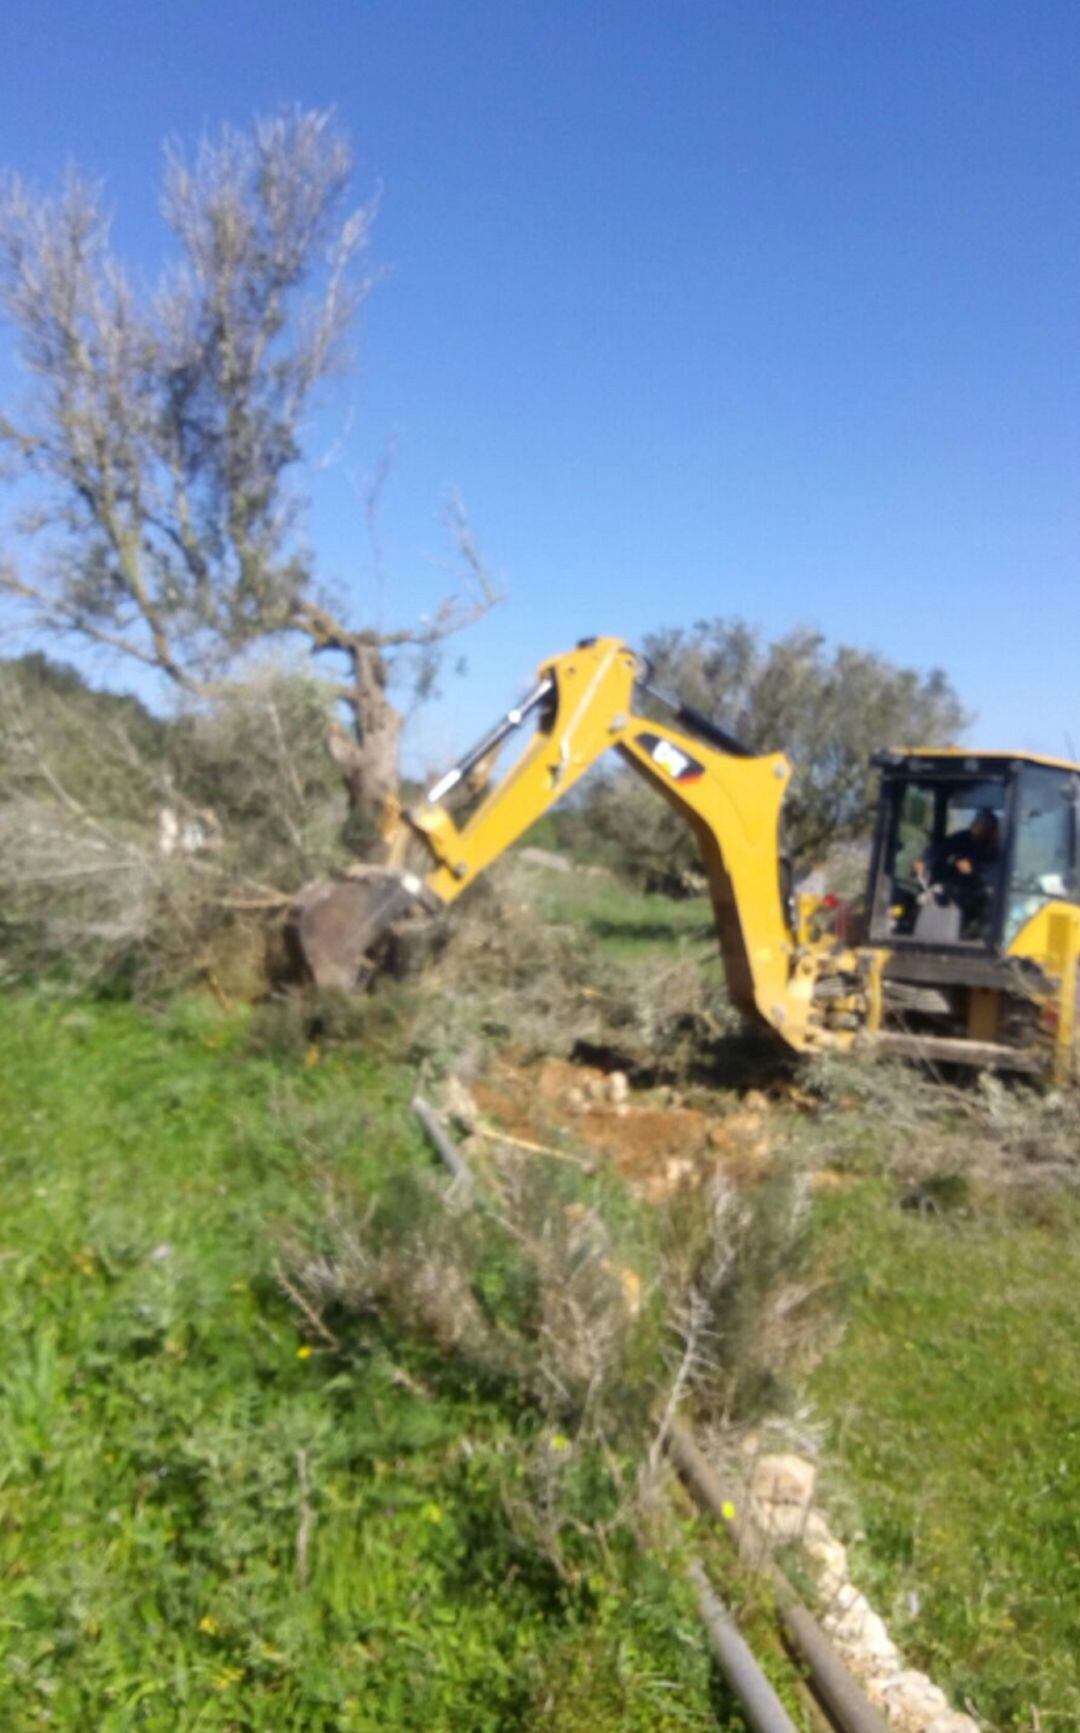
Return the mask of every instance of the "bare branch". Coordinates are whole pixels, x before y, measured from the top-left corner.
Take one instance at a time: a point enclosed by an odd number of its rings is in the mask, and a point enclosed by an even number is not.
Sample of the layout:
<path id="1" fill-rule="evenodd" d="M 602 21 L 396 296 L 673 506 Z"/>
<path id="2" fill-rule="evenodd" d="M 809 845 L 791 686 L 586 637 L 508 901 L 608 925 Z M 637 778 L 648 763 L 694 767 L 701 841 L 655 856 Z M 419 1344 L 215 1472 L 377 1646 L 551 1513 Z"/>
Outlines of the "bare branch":
<path id="1" fill-rule="evenodd" d="M 420 652 L 418 691 L 429 681 L 438 644 L 479 619 L 502 593 L 484 565 L 459 498 L 451 496 L 446 513 L 461 572 L 432 615 L 414 625 L 385 632 L 382 610 L 386 578 L 376 519 L 392 451 L 384 456 L 363 503 L 376 568 L 376 618 L 355 626 L 320 599 L 301 528 L 305 499 L 296 481 L 314 394 L 346 361 L 348 335 L 375 277 L 367 262 L 377 201 L 351 203 L 352 152 L 332 113 L 294 108 L 240 130 L 225 126 L 187 151 L 174 142 L 166 148 L 161 209 L 179 247 L 179 260 L 148 293 L 138 291 L 114 254 L 102 188 L 72 171 L 52 198 L 11 176 L 0 182 L 0 312 L 13 332 L 31 388 L 27 413 L 0 415 L 2 478 L 22 490 L 17 568 L 0 575 L 0 589 L 23 606 L 35 630 L 80 637 L 157 671 L 175 686 L 200 695 L 255 642 L 291 632 L 307 637 L 315 650 L 341 652 L 349 667 L 340 695 L 351 714 L 356 747 L 346 776 L 354 808 L 375 811 L 395 792 L 401 718 L 387 695 L 395 652 Z"/>

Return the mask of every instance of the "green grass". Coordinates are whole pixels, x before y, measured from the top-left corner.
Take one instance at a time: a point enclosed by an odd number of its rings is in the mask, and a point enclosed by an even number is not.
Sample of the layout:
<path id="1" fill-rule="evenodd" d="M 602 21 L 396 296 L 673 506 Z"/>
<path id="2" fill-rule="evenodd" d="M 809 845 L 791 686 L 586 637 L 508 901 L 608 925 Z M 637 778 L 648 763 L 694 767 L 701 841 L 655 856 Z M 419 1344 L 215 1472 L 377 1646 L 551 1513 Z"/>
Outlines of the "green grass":
<path id="1" fill-rule="evenodd" d="M 463 1729 L 683 1729 L 713 1726 L 714 1683 L 688 1596 L 660 1563 L 629 1548 L 602 1556 L 572 1585 L 515 1543 L 502 1504 L 520 1418 L 473 1389 L 418 1394 L 405 1349 L 376 1337 L 337 1352 L 311 1347 L 271 1278 L 277 1240 L 314 1222 L 329 1182 L 365 1197 L 389 1170 L 429 1161 L 406 1114 L 410 1076 L 357 1055 L 332 1054 L 314 1068 L 249 1051 L 244 1021 L 192 1004 L 155 1020 L 124 1005 L 79 1005 L 26 992 L 0 1004 L 0 1177 L 5 1205 L 0 1240 L 0 1724 L 6 1728 L 264 1730 Z M 298 1565 L 297 1544 L 309 1526 L 307 1572 Z"/>
<path id="2" fill-rule="evenodd" d="M 673 957 L 685 953 L 707 962 L 718 956 L 711 905 L 705 896 L 676 901 L 663 895 L 646 893 L 609 874 L 576 871 L 570 875 L 537 868 L 530 873 L 531 899 L 540 917 L 550 923 L 580 925 L 597 940 L 604 953 L 618 961 L 634 961 L 650 955 Z"/>
<path id="3" fill-rule="evenodd" d="M 25 992 L 0 1003 L 0 1176 L 5 1204 L 0 1237 L 0 1725 L 6 1727 L 357 1733 L 376 1728 L 670 1730 L 735 1724 L 717 1695 L 691 1605 L 666 1561 L 613 1545 L 568 1584 L 515 1537 L 503 1509 L 529 1419 L 494 1393 L 439 1374 L 430 1353 L 381 1333 L 343 1332 L 340 1352 L 310 1342 L 271 1274 L 282 1237 L 318 1238 L 328 1188 L 364 1203 L 394 1175 L 430 1164 L 406 1108 L 413 1081 L 406 1069 L 358 1052 L 330 1051 L 308 1068 L 300 1053 L 257 1051 L 245 1020 L 190 1002 L 159 1016 Z M 834 1500 L 866 1537 L 855 1545 L 855 1572 L 886 1613 L 906 1654 L 1003 1730 L 1080 1724 L 1080 1330 L 1080 1209 L 1064 1200 L 1022 1209 L 956 1194 L 951 1211 L 930 1217 L 898 1209 L 895 1188 L 874 1176 L 871 1125 L 865 1165 L 847 1190 L 817 1199 L 821 1255 L 844 1291 L 849 1326 L 813 1378 L 814 1403 L 829 1425 Z M 598 910 L 611 910 L 610 885 L 585 881 Z M 640 915 L 651 901 L 630 892 L 615 907 Z M 688 904 L 667 905 L 667 918 L 690 927 Z M 303 1529 L 310 1528 L 306 1572 L 296 1556 Z"/>
<path id="4" fill-rule="evenodd" d="M 852 1496 L 865 1540 L 856 1547 L 856 1577 L 886 1614 L 898 1643 L 960 1703 L 969 1698 L 994 1728 L 1062 1730 L 1080 1725 L 1080 1465 L 1080 1207 L 1060 1198 L 1038 1215 L 1002 1205 L 928 1217 L 898 1209 L 890 1191 L 866 1182 L 828 1207 L 828 1251 L 845 1284 L 851 1319 L 844 1337 L 813 1380 L 817 1408 L 828 1416 L 842 1496 Z"/>

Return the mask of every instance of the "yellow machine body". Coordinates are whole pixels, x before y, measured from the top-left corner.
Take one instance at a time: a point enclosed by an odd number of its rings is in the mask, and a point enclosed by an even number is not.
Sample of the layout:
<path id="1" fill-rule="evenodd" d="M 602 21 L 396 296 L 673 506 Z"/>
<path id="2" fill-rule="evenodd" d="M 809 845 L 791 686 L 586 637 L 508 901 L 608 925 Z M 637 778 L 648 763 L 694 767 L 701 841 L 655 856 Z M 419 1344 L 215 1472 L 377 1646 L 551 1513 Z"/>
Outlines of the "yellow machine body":
<path id="1" fill-rule="evenodd" d="M 831 932 L 827 898 L 787 898 L 782 881 L 781 812 L 792 769 L 784 754 L 752 755 L 704 719 L 677 708 L 676 719 L 691 716 L 691 728 L 677 728 L 634 712 L 634 696 L 644 670 L 640 658 L 618 638 L 597 638 L 540 665 L 534 694 L 479 749 L 390 825 L 390 858 L 403 862 L 406 841 L 419 837 L 430 862 L 421 879 L 402 872 L 402 883 L 430 907 L 449 905 L 608 751 L 614 751 L 688 822 L 700 846 L 731 996 L 736 1007 L 798 1053 L 869 1046 L 930 1059 L 1002 1066 L 1062 1077 L 1071 1065 L 1080 956 L 1080 906 L 1066 898 L 1046 900 L 991 957 L 921 957 L 919 968 L 932 967 L 932 984 L 920 984 L 907 942 L 851 944 Z M 446 799 L 455 789 L 482 781 L 502 742 L 528 716 L 535 716 L 537 731 L 516 762 L 459 821 Z M 913 1029 L 904 1007 L 941 1003 L 948 1009 L 947 1035 Z M 1030 759 L 1071 773 L 1079 771 L 1058 761 Z"/>

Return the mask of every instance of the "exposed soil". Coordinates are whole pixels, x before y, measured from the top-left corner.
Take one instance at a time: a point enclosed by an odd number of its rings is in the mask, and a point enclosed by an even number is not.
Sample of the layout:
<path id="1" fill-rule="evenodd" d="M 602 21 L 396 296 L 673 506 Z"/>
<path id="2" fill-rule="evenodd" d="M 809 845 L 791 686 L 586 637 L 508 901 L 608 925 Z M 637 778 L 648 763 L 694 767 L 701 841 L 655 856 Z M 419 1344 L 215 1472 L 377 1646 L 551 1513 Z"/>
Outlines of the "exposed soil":
<path id="1" fill-rule="evenodd" d="M 494 1062 L 483 1079 L 472 1084 L 471 1093 L 486 1124 L 522 1140 L 559 1147 L 569 1146 L 613 1162 L 638 1192 L 657 1201 L 679 1189 L 699 1186 L 719 1169 L 734 1180 L 749 1184 L 767 1174 L 774 1144 L 769 1121 L 774 1108 L 763 1094 L 753 1090 L 734 1106 L 711 1109 L 688 1105 L 670 1090 L 631 1091 L 625 1075 L 552 1057 L 531 1064 L 506 1055 Z"/>

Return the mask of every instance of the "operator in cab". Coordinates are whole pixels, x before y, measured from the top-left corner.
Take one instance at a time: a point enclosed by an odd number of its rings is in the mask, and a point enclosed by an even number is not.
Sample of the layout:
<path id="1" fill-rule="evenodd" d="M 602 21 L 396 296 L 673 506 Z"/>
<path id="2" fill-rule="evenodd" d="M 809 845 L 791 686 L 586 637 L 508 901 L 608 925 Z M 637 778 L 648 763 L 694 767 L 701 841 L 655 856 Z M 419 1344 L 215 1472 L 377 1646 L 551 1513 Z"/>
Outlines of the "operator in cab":
<path id="1" fill-rule="evenodd" d="M 997 815 L 990 807 L 980 809 L 967 827 L 947 837 L 939 844 L 928 849 L 924 857 L 915 862 L 915 874 L 923 883 L 940 887 L 950 901 L 958 907 L 965 927 L 980 921 L 986 909 L 993 886 L 993 872 L 1000 854 L 1000 833 Z"/>

